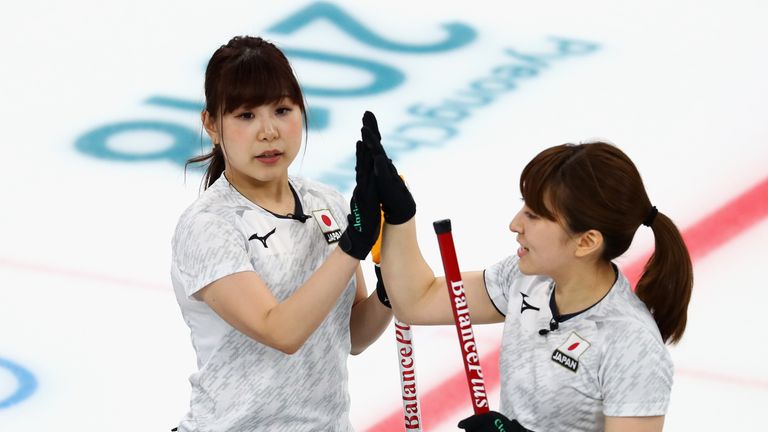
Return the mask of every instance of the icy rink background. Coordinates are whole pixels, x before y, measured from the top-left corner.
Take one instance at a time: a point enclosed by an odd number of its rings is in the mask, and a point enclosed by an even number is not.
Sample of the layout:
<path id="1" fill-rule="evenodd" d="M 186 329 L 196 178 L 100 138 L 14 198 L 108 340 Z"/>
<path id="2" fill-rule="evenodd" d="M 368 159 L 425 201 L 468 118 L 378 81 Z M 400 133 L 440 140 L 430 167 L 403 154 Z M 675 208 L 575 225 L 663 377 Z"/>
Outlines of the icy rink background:
<path id="1" fill-rule="evenodd" d="M 514 252 L 517 242 L 506 226 L 520 205 L 517 183 L 523 165 L 546 146 L 598 138 L 613 141 L 637 163 L 653 203 L 683 229 L 694 256 L 695 283 L 686 336 L 672 351 L 677 371 L 665 431 L 767 430 L 763 413 L 768 403 L 768 352 L 762 321 L 768 303 L 763 274 L 768 259 L 768 63 L 765 59 L 768 7 L 760 1 L 532 2 L 472 1 L 455 5 L 414 1 L 313 3 L 303 1 L 139 2 L 18 2 L 3 8 L 0 27 L 4 183 L 0 195 L 0 432 L 59 430 L 168 431 L 186 413 L 189 401 L 188 377 L 196 362 L 169 280 L 170 237 L 180 212 L 199 194 L 200 172 L 183 172 L 183 161 L 206 145 L 198 127 L 204 67 L 213 51 L 235 34 L 262 35 L 288 50 L 317 122 L 311 129 L 306 154 L 294 163 L 292 173 L 330 182 L 349 195 L 360 117 L 366 108 L 378 114 L 384 139 L 417 199 L 421 249 L 437 273 L 443 272 L 431 222 L 451 217 L 460 267 L 477 271 Z M 448 431 L 471 412 L 454 328 L 419 327 L 414 330 L 417 374 L 426 431 Z M 366 352 L 349 360 L 353 424 L 360 430 L 397 430 L 401 408 L 393 327 Z M 497 409 L 499 326 L 475 326 L 492 407 Z M 618 262 L 628 270 L 653 247 L 649 229 L 641 229 L 629 253 Z M 464 29 L 466 38 L 443 50 L 423 47 L 441 43 L 456 29 Z M 374 280 L 370 261 L 364 264 L 370 286 Z"/>

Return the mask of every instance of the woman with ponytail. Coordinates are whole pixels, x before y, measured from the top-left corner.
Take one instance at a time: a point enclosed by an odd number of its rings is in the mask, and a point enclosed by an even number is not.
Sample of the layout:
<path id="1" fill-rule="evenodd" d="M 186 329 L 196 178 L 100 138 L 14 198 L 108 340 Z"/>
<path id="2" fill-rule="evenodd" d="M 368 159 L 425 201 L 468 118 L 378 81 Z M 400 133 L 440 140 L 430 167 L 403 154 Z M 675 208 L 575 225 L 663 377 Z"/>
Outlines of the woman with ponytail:
<path id="1" fill-rule="evenodd" d="M 692 288 L 692 267 L 688 252 L 675 223 L 651 204 L 636 166 L 620 149 L 607 143 L 596 142 L 585 144 L 566 144 L 546 149 L 533 158 L 522 171 L 519 187 L 524 203 L 509 225 L 520 246 L 514 254 L 483 270 L 462 273 L 472 323 L 505 323 L 500 358 L 501 410 L 465 418 L 458 426 L 467 431 L 590 431 L 633 432 L 662 430 L 671 392 L 673 367 L 666 343 L 677 343 L 685 332 L 687 308 Z M 381 271 L 396 318 L 410 324 L 454 324 L 444 277 L 436 277 L 420 253 L 416 238 L 414 201 L 382 147 L 375 118 L 371 114 L 364 119 L 363 138 L 374 162 L 373 177 L 385 215 Z M 645 226 L 653 230 L 656 247 L 635 290 L 613 261 L 628 249 L 637 230 Z"/>
<path id="2" fill-rule="evenodd" d="M 189 161 L 209 163 L 204 179 L 205 191 L 180 217 L 173 237 L 171 278 L 184 321 L 189 327 L 199 369 L 190 377 L 191 393 L 190 410 L 175 430 L 186 432 L 295 431 L 351 431 L 346 363 L 349 354 L 359 354 L 379 336 L 393 316 L 376 294 L 368 295 L 360 266 L 379 236 L 380 210 L 373 182 L 360 174 L 348 205 L 339 192 L 326 185 L 288 174 L 288 168 L 299 152 L 307 119 L 301 89 L 285 55 L 273 44 L 257 37 L 235 37 L 214 52 L 205 72 L 205 107 L 201 114 L 203 126 L 213 145 L 210 153 Z M 358 144 L 356 168 L 359 173 L 370 171 L 371 160 Z"/>

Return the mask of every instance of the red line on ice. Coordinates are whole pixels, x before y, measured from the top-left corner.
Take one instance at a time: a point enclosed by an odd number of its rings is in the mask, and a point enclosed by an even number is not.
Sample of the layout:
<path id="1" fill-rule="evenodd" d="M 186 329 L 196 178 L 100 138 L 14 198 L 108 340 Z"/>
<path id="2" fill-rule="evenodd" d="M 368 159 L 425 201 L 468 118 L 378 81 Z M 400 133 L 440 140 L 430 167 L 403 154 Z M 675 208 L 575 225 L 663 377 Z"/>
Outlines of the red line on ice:
<path id="1" fill-rule="evenodd" d="M 0 258 L 0 267 L 7 267 L 16 270 L 30 271 L 35 273 L 48 274 L 59 277 L 66 277 L 106 283 L 116 285 L 132 286 L 146 289 L 170 291 L 170 283 L 167 284 L 153 283 L 102 274 L 45 265 L 26 262 L 14 259 L 4 258 Z"/>

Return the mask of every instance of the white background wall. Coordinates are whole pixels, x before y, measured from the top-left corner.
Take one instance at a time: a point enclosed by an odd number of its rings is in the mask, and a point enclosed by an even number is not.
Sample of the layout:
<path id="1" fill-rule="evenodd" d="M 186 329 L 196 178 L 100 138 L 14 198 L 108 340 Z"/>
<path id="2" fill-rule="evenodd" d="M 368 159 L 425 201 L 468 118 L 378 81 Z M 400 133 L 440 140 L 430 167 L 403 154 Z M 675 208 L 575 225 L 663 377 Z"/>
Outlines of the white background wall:
<path id="1" fill-rule="evenodd" d="M 420 243 L 427 259 L 441 272 L 431 221 L 451 217 L 462 270 L 481 269 L 514 251 L 516 244 L 506 225 L 520 204 L 517 186 L 520 170 L 538 151 L 553 145 L 599 138 L 615 142 L 638 164 L 654 205 L 696 236 L 695 286 L 686 337 L 672 351 L 677 371 L 666 430 L 757 430 L 764 426 L 761 409 L 768 405 L 768 349 L 759 334 L 767 299 L 759 273 L 765 265 L 768 233 L 767 63 L 764 59 L 768 8 L 760 1 L 528 2 L 373 2 L 336 1 L 331 4 L 383 39 L 411 45 L 431 44 L 446 37 L 445 23 L 459 22 L 476 31 L 472 42 L 448 51 L 417 54 L 371 47 L 370 38 L 352 37 L 328 21 L 316 21 L 288 35 L 274 30 L 276 24 L 310 6 L 312 2 L 138 2 L 28 1 L 4 6 L 0 19 L 0 83 L 4 180 L 0 201 L 0 431 L 82 430 L 169 430 L 188 408 L 188 376 L 194 369 L 194 355 L 168 279 L 170 237 L 178 215 L 198 195 L 199 173 L 183 174 L 182 156 L 203 147 L 195 104 L 202 103 L 203 69 L 212 52 L 235 34 L 263 35 L 284 48 L 322 52 L 386 65 L 402 74 L 403 81 L 394 88 L 340 97 L 308 93 L 309 106 L 329 110 L 326 128 L 311 130 L 305 157 L 294 164 L 293 173 L 328 181 L 334 172 L 350 176 L 361 113 L 368 108 L 379 116 L 385 144 L 395 144 L 400 129 L 417 124 L 443 124 L 407 133 L 422 144 L 396 155 L 397 165 L 407 176 L 419 206 Z M 400 403 L 393 329 L 368 351 L 349 360 L 353 423 L 363 431 L 398 413 Z M 448 412 L 424 418 L 427 430 L 455 430 L 455 422 L 471 412 L 462 386 L 453 398 L 434 392 L 461 368 L 453 328 L 416 328 L 417 372 L 424 405 L 447 404 Z M 535 56 L 536 76 L 516 80 L 514 89 L 491 91 L 486 106 L 439 111 L 459 116 L 451 123 L 416 117 L 408 109 L 444 106 L 475 85 L 486 89 L 497 66 L 527 64 L 505 53 L 509 49 Z M 294 57 L 294 65 L 304 86 L 337 90 L 368 87 L 374 78 L 363 70 Z M 76 147 L 86 136 L 129 124 L 135 129 L 104 138 L 101 159 Z M 594 51 L 552 58 L 558 49 L 553 37 L 592 42 Z M 486 359 L 497 353 L 500 326 L 476 327 Z M 628 264 L 649 251 L 651 238 L 642 230 L 622 264 Z M 193 108 L 161 106 L 147 102 L 157 95 L 187 101 Z M 146 129 L 157 122 L 195 138 L 181 142 L 176 135 Z M 336 183 L 347 194 L 351 192 L 342 179 Z M 498 394 L 492 392 L 491 406 L 498 406 Z M 138 160 L 117 160 L 118 153 Z"/>

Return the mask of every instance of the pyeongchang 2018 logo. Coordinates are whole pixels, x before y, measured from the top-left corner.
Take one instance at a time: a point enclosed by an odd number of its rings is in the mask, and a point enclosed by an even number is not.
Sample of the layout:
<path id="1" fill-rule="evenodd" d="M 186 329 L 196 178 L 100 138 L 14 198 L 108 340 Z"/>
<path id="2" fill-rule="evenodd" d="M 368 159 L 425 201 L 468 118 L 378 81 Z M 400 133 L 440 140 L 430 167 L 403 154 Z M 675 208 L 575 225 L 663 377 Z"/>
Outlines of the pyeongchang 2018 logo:
<path id="1" fill-rule="evenodd" d="M 362 98 L 394 92 L 408 80 L 405 72 L 395 65 L 382 62 L 375 57 L 376 52 L 402 55 L 404 65 L 415 55 L 422 57 L 466 49 L 477 40 L 478 31 L 465 23 L 442 24 L 444 35 L 440 41 L 426 44 L 411 44 L 392 40 L 332 3 L 314 2 L 265 29 L 267 34 L 278 36 L 296 35 L 316 21 L 324 21 L 334 26 L 353 41 L 366 47 L 365 54 L 358 57 L 331 51 L 280 46 L 291 61 L 316 62 L 322 65 L 356 70 L 370 77 L 367 83 L 353 87 L 329 88 L 303 85 L 304 94 L 315 102 L 308 108 L 309 130 L 328 129 L 333 121 L 333 102 L 353 98 Z M 518 47 L 500 47 L 503 62 L 488 65 L 486 74 L 467 78 L 465 85 L 450 89 L 438 89 L 428 99 L 440 103 L 410 102 L 402 107 L 407 119 L 383 134 L 390 157 L 398 159 L 417 149 L 446 147 L 460 132 L 462 124 L 472 117 L 474 112 L 490 105 L 528 80 L 536 78 L 560 61 L 590 54 L 599 49 L 598 43 L 562 37 L 546 37 L 543 50 L 539 47 L 536 52 Z M 90 157 L 135 163 L 163 160 L 169 160 L 181 168 L 188 159 L 200 153 L 200 129 L 178 122 L 156 118 L 152 119 L 118 121 L 98 126 L 86 132 L 76 139 L 75 146 L 78 151 Z M 314 178 L 344 191 L 350 189 L 354 181 L 354 154 L 333 163 Z M 160 108 L 190 113 L 190 124 L 199 120 L 198 116 L 203 107 L 201 102 L 156 94 L 147 97 L 143 102 L 154 110 Z M 146 138 L 159 134 L 166 136 L 162 143 L 171 142 L 155 151 L 147 151 Z M 109 143 L 117 139 L 123 144 L 117 148 Z"/>
<path id="2" fill-rule="evenodd" d="M 19 364 L 8 359 L 0 357 L 0 411 L 15 405 L 26 399 L 34 393 L 37 387 L 37 381 L 34 375 L 28 370 Z M 1 384 L 8 383 L 8 386 Z"/>

